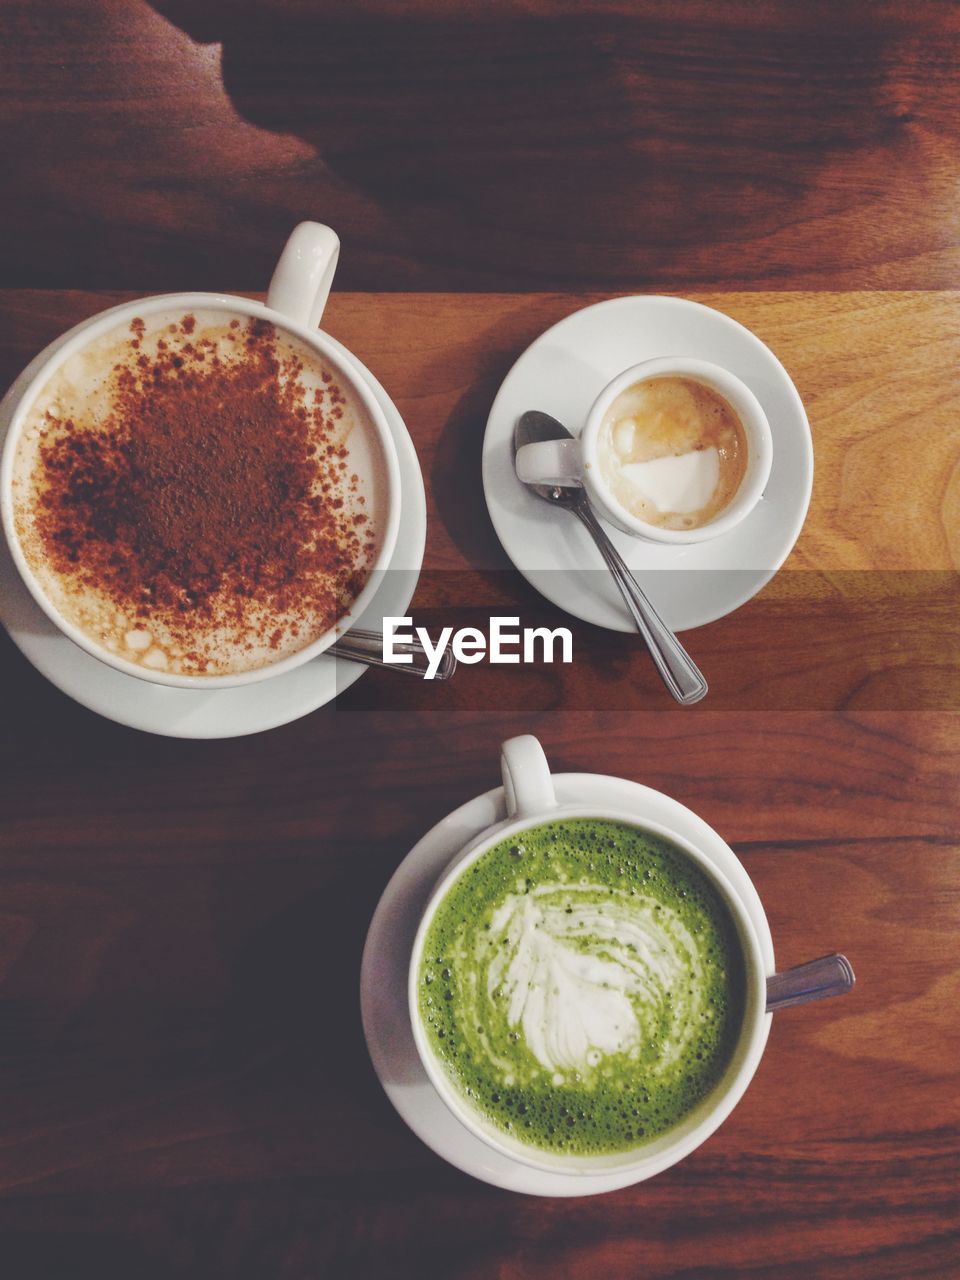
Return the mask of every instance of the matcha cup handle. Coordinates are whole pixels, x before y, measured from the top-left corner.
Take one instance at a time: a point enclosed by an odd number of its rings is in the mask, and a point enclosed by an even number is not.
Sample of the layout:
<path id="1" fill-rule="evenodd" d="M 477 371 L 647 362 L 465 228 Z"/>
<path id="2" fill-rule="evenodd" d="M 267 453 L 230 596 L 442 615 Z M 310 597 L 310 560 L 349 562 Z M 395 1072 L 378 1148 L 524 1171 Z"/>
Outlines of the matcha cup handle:
<path id="1" fill-rule="evenodd" d="M 537 738 L 531 735 L 522 735 L 506 741 L 501 745 L 501 768 L 508 818 L 513 819 L 539 816 L 556 807 L 557 803 L 549 767 L 542 747 Z"/>
<path id="2" fill-rule="evenodd" d="M 802 1003 L 848 993 L 854 986 L 855 976 L 850 962 L 842 954 L 832 954 L 767 977 L 766 1011 L 770 1012 Z"/>

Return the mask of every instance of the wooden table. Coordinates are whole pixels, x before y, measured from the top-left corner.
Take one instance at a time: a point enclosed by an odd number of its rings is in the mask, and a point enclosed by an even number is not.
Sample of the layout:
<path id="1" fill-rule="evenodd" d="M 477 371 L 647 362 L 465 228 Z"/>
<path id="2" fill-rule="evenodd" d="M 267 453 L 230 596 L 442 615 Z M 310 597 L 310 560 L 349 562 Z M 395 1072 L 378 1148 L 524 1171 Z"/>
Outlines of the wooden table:
<path id="1" fill-rule="evenodd" d="M 573 669 L 465 668 L 444 688 L 370 672 L 335 705 L 264 736 L 220 742 L 178 742 L 127 731 L 70 703 L 0 641 L 0 919 L 0 1267 L 11 1280 L 316 1277 L 349 1278 L 907 1277 L 960 1275 L 960 636 L 960 461 L 957 188 L 957 12 L 938 4 L 669 6 L 609 2 L 464 5 L 211 3 L 6 0 L 2 152 L 13 174 L 0 215 L 0 372 L 5 382 L 62 328 L 120 298 L 169 287 L 261 289 L 284 232 L 301 216 L 323 216 L 344 233 L 342 284 L 326 323 L 386 384 L 412 430 L 427 484 L 430 534 L 416 617 L 458 626 L 505 610 L 562 623 L 508 564 L 485 514 L 477 475 L 482 429 L 497 385 L 520 351 L 550 322 L 619 291 L 677 291 L 734 315 L 773 347 L 797 383 L 813 424 L 818 469 L 810 517 L 784 572 L 750 605 L 687 638 L 712 683 L 703 706 L 673 709 L 632 639 L 580 626 Z M 405 1129 L 380 1090 L 361 1039 L 356 982 L 365 929 L 383 886 L 414 840 L 446 811 L 495 783 L 497 744 L 517 731 L 539 734 L 556 769 L 601 771 L 647 782 L 691 806 L 732 842 L 764 899 L 781 967 L 842 948 L 858 970 L 852 997 L 778 1015 L 759 1073 L 736 1113 L 701 1150 L 654 1181 L 607 1196 L 563 1202 L 507 1195 L 447 1168 Z"/>

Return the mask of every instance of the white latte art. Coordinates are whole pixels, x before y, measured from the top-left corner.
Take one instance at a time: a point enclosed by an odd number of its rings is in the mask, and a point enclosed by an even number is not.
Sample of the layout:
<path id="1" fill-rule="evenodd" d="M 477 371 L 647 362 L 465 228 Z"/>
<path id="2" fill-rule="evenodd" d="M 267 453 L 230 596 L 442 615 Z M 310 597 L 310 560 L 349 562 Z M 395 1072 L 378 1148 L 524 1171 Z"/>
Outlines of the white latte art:
<path id="1" fill-rule="evenodd" d="M 694 938 L 677 915 L 656 900 L 626 891 L 611 891 L 601 884 L 547 884 L 506 896 L 493 914 L 487 944 L 497 947 L 486 971 L 485 994 L 546 1072 L 563 1077 L 570 1072 L 588 1073 L 613 1055 L 636 1055 L 652 1037 L 658 1038 L 657 1071 L 667 1068 L 680 1056 L 694 1026 L 705 1014 L 701 956 Z M 485 959 L 479 947 L 476 960 Z"/>

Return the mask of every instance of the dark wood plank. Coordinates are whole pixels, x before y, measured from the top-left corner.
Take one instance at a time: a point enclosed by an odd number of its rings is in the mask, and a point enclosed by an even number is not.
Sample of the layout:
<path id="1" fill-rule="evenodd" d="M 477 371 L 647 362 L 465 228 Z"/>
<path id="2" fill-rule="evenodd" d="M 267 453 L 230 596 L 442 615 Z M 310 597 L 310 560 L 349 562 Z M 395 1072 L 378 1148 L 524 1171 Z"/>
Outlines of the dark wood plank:
<path id="1" fill-rule="evenodd" d="M 0 1230 L 23 1275 L 57 1274 L 57 1259 L 100 1274 L 281 1275 L 483 1275 L 744 1275 L 950 1275 L 958 1154 L 955 921 L 960 899 L 956 717 L 930 715 L 635 714 L 396 716 L 327 711 L 260 743 L 184 744 L 135 737 L 85 715 L 55 743 L 28 740 L 4 759 L 2 1052 L 0 1078 L 5 1100 Z M 598 768 L 659 786 L 693 806 L 735 843 L 766 904 L 782 965 L 842 945 L 857 966 L 861 984 L 849 1000 L 781 1015 L 759 1074 L 735 1116 L 701 1152 L 655 1182 L 591 1202 L 561 1205 L 496 1194 L 443 1167 L 405 1131 L 378 1090 L 362 1046 L 354 987 L 364 927 L 385 879 L 423 829 L 451 806 L 494 783 L 499 737 L 523 729 L 540 733 L 557 769 Z M 50 779 L 56 779 L 57 812 L 49 811 Z"/>
<path id="2" fill-rule="evenodd" d="M 457 1280 L 623 1277 L 948 1277 L 960 1273 L 957 912 L 960 908 L 960 737 L 957 712 L 956 294 L 778 293 L 698 294 L 755 329 L 783 358 L 810 408 L 818 457 L 817 496 L 789 566 L 752 605 L 690 637 L 714 684 L 710 702 L 693 710 L 670 709 L 632 641 L 579 628 L 574 669 L 549 673 L 465 668 L 450 687 L 432 689 L 371 672 L 338 704 L 258 739 L 191 743 L 152 738 L 113 725 L 67 701 L 0 640 L 0 1208 L 0 1258 L 16 1280 L 152 1277 L 453 1277 Z M 387 1104 L 365 1056 L 355 979 L 365 928 L 386 879 L 422 832 L 451 808 L 496 783 L 498 742 L 516 732 L 539 733 L 557 770 L 593 770 L 633 778 L 677 796 L 733 842 L 765 901 L 781 966 L 842 947 L 860 976 L 853 997 L 778 1016 L 760 1072 L 736 1114 L 700 1152 L 653 1182 L 599 1199 L 557 1202 L 504 1195 L 450 1170 L 413 1138 Z M 422 456 L 430 506 L 428 562 L 415 607 L 421 620 L 468 621 L 500 608 L 556 624 L 505 562 L 475 485 L 481 429 L 498 382 L 518 352 L 547 325 L 592 298 L 569 295 L 336 295 L 329 327 L 372 366 L 398 400 Z M 0 377 L 10 378 L 40 345 L 120 294 L 16 291 L 0 294 Z M 906 475 L 916 488 L 908 522 L 897 518 L 895 480 Z"/>
<path id="3" fill-rule="evenodd" d="M 353 289 L 605 289 L 946 287 L 956 281 L 960 31 L 956 7 L 945 3 L 756 4 L 617 0 L 472 3 L 305 0 L 155 0 L 48 1 L 6 0 L 0 11 L 2 129 L 0 147 L 8 194 L 0 211 L 0 284 L 55 287 L 263 287 L 289 227 L 306 216 L 332 223 L 344 239 L 342 282 Z"/>

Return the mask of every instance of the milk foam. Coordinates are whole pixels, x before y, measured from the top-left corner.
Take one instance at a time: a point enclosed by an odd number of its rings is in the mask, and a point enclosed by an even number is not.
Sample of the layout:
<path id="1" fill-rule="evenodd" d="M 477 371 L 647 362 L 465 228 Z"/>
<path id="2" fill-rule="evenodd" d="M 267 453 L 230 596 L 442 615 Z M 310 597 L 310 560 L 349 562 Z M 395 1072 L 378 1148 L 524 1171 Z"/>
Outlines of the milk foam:
<path id="1" fill-rule="evenodd" d="M 132 366 L 138 355 L 154 358 L 162 341 L 170 353 L 189 344 L 195 349 L 204 343 L 209 360 L 219 359 L 226 365 L 242 359 L 231 312 L 199 308 L 185 316 L 181 308 L 147 316 L 137 351 L 132 351 L 129 315 L 113 330 L 77 351 L 55 371 L 36 397 L 18 443 L 13 470 L 14 519 L 21 547 L 38 584 L 58 612 L 99 646 L 127 662 L 174 674 L 213 675 L 234 674 L 269 665 L 307 646 L 329 628 L 306 598 L 280 618 L 270 608 L 251 602 L 242 628 L 222 621 L 198 619 L 188 648 L 159 615 L 144 619 L 121 607 L 107 595 L 52 568 L 37 523 L 37 501 L 45 486 L 42 454 L 46 443 L 70 431 L 104 431 L 112 410 L 115 372 L 119 366 Z M 316 442 L 321 448 L 330 442 L 345 446 L 353 485 L 342 494 L 348 512 L 364 512 L 377 544 L 387 500 L 385 474 L 379 442 L 366 409 L 344 381 L 325 366 L 321 355 L 292 335 L 277 328 L 277 351 L 282 362 L 299 362 L 299 381 L 318 406 L 334 387 L 342 398 L 334 434 Z M 192 321 L 185 332 L 182 323 L 186 317 Z"/>
<path id="2" fill-rule="evenodd" d="M 487 972 L 486 998 L 506 1000 L 507 1023 L 521 1032 L 526 1045 L 543 1068 L 562 1081 L 569 1072 L 588 1073 L 610 1056 L 636 1054 L 655 1033 L 660 1041 L 655 1071 L 665 1071 L 676 1061 L 704 1007 L 703 972 L 695 940 L 678 916 L 657 901 L 623 891 L 610 895 L 602 884 L 543 884 L 525 894 L 509 894 L 491 918 L 491 931 L 498 948 Z"/>
<path id="3" fill-rule="evenodd" d="M 685 515 L 694 513 L 707 506 L 718 484 L 720 475 L 720 463 L 718 449 L 712 447 L 676 456 L 670 455 L 643 462 L 623 463 L 620 468 L 620 473 L 641 501 L 654 506 L 658 512 L 673 512 Z"/>

